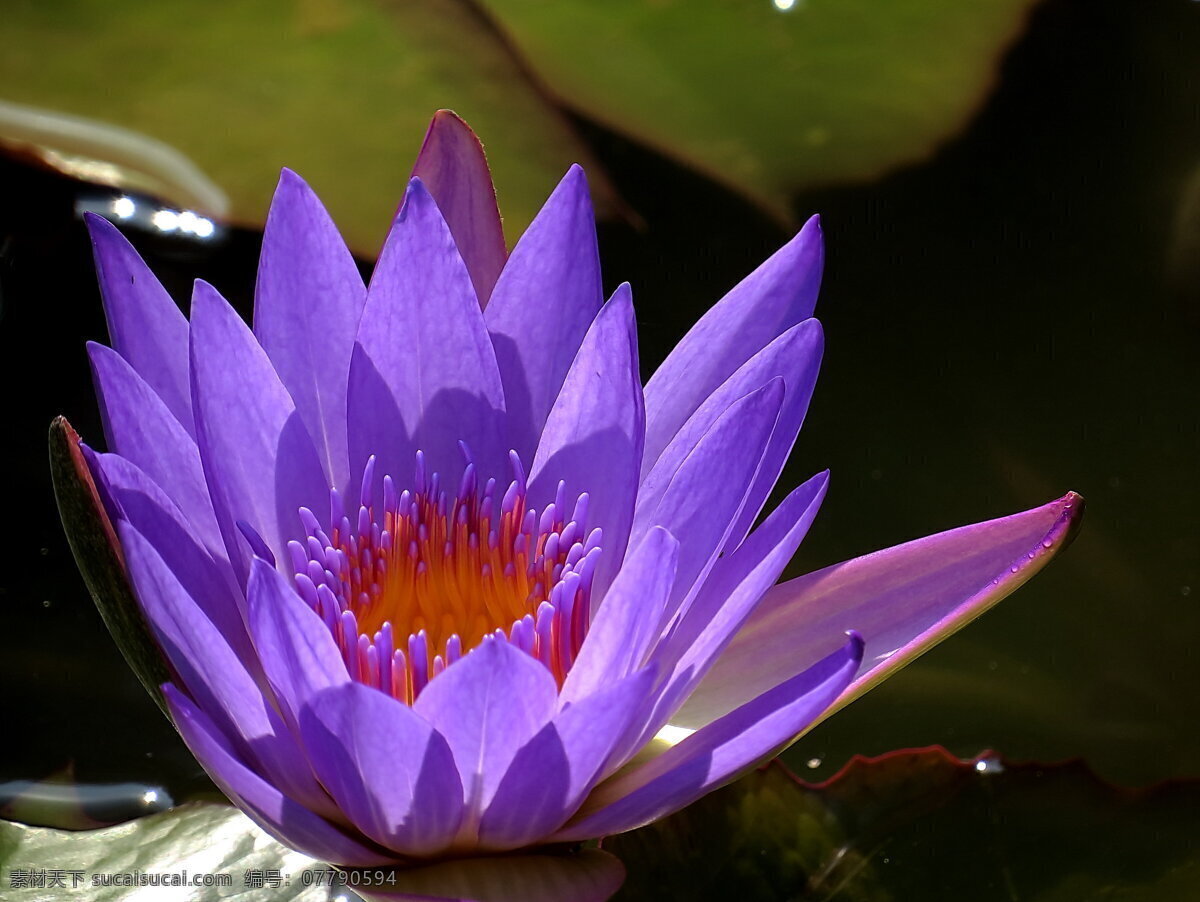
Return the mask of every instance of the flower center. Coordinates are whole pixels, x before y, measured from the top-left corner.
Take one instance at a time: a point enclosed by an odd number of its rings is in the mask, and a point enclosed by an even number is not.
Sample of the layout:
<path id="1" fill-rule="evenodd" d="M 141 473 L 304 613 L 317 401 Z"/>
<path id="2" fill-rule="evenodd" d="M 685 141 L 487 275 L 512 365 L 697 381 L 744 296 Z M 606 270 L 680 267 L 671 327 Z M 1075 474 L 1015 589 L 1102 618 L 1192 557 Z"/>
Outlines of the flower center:
<path id="1" fill-rule="evenodd" d="M 307 534 L 304 542 L 288 542 L 298 590 L 325 622 L 338 645 L 351 676 L 411 705 L 430 679 L 489 636 L 510 642 L 544 663 L 561 685 L 585 637 L 590 616 L 590 588 L 600 549 L 601 529 L 586 532 L 587 494 L 579 495 L 568 518 L 564 486 L 540 513 L 527 507 L 525 473 L 515 452 L 509 454 L 514 477 L 502 494 L 494 478 L 479 488 L 475 465 L 469 459 L 456 495 L 447 494 L 437 473 L 427 478 L 423 453 L 417 451 L 413 487 L 399 492 L 391 476 L 384 476 L 382 504 L 373 496 L 375 458 L 365 467 L 359 510 L 352 520 L 336 490 L 331 491 L 331 531 L 327 534 L 312 511 L 303 507 L 299 513 Z"/>

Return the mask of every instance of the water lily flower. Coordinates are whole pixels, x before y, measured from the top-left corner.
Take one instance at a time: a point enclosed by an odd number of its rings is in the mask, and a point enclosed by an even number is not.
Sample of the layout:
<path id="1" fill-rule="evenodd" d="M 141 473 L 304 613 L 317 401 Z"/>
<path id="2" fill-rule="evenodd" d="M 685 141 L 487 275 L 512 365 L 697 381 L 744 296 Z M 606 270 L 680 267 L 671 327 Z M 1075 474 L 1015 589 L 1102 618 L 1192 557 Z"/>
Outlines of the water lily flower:
<path id="1" fill-rule="evenodd" d="M 1026 512 L 933 536 L 775 585 L 826 495 L 827 473 L 818 473 L 761 516 L 804 418 L 822 354 L 822 328 L 812 317 L 823 259 L 816 219 L 709 310 L 642 387 L 631 288 L 624 284 L 604 301 L 589 190 L 578 166 L 568 172 L 510 254 L 506 251 L 490 177 L 477 139 L 454 115 L 436 117 L 368 287 L 317 197 L 297 175 L 284 171 L 267 220 L 250 328 L 212 286 L 197 280 L 187 320 L 128 243 L 102 218 L 89 221 L 113 347 L 89 345 L 109 453 L 77 448 L 168 676 L 160 689 L 177 729 L 215 783 L 260 826 L 295 849 L 342 866 L 373 866 L 572 842 L 632 829 L 677 810 L 778 752 L 817 722 L 986 609 L 1042 567 L 1065 543 L 1083 507 L 1074 494 Z"/>

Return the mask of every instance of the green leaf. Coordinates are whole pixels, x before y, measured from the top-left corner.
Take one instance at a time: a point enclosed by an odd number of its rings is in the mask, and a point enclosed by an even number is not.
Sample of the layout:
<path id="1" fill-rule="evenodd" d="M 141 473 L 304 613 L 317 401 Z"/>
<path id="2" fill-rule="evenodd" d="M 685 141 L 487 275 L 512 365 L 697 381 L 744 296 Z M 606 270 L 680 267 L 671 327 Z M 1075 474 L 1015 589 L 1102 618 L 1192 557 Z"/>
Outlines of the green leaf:
<path id="1" fill-rule="evenodd" d="M 171 678 L 166 663 L 151 635 L 129 584 L 114 532 L 100 501 L 90 473 L 79 449 L 80 438 L 63 416 L 52 421 L 49 434 L 50 466 L 59 512 L 73 555 L 94 602 L 120 650 L 140 681 L 165 714 L 166 710 L 159 687 Z"/>
<path id="2" fill-rule="evenodd" d="M 66 898 L 87 902 L 127 899 L 138 885 L 126 886 L 92 885 L 104 875 L 124 875 L 135 881 L 139 875 L 185 875 L 190 880 L 202 875 L 227 875 L 230 886 L 193 888 L 191 898 L 264 899 L 263 885 L 247 885 L 246 871 L 276 869 L 290 876 L 290 883 L 264 890 L 272 900 L 315 900 L 328 898 L 328 887 L 305 886 L 301 875 L 306 869 L 328 871 L 326 867 L 275 842 L 234 807 L 208 803 L 193 803 L 103 830 L 72 832 L 0 821 L 0 880 L 6 896 L 29 902 L 52 902 Z M 65 887 L 21 885 L 29 874 L 35 882 L 45 883 L 42 872 L 63 873 Z M 140 890 L 152 898 L 172 891 L 150 886 Z M 77 886 L 72 871 L 81 874 Z"/>
<path id="3" fill-rule="evenodd" d="M 429 120 L 439 108 L 454 108 L 483 138 L 502 196 L 510 237 L 516 236 L 572 162 L 585 163 L 601 204 L 613 202 L 601 171 L 562 114 L 546 100 L 521 63 L 473 8 L 456 0 L 256 0 L 244 3 L 144 3 L 137 0 L 19 0 L 4 7 L 4 53 L 0 55 L 0 96 L 9 101 L 116 124 L 166 143 L 191 159 L 228 194 L 234 221 L 261 225 L 282 165 L 298 170 L 320 194 L 354 250 L 373 258 L 399 202 Z M 74 129 L 57 151 L 137 168 L 137 159 L 105 160 L 112 145 L 89 146 L 88 132 Z M 105 171 L 95 165 L 72 170 L 85 175 Z M 0 139 L 7 133 L 0 115 Z"/>
<path id="4" fill-rule="evenodd" d="M 91 902 L 128 898 L 133 884 L 103 887 L 101 875 L 121 875 L 128 880 L 140 880 L 139 875 L 186 875 L 190 881 L 207 874 L 219 881 L 216 885 L 186 884 L 195 898 L 314 900 L 333 898 L 339 887 L 348 886 L 365 899 L 468 899 L 492 902 L 602 902 L 610 897 L 624 878 L 623 866 L 610 854 L 599 850 L 540 850 L 535 853 L 448 861 L 409 869 L 374 868 L 338 871 L 283 846 L 265 834 L 239 810 L 225 805 L 197 802 L 106 829 L 73 832 L 0 821 L 0 884 L 24 902 L 48 902 L 66 897 Z M 45 886 L 53 872 L 66 886 Z"/>
<path id="5" fill-rule="evenodd" d="M 765 767 L 658 824 L 604 841 L 604 848 L 621 858 L 631 875 L 617 900 L 722 898 L 872 902 L 889 899 L 958 902 L 1051 902 L 1100 897 L 1124 901 L 1178 898 L 1200 878 L 1200 858 L 1193 840 L 1200 825 L 1200 782 L 1175 781 L 1143 790 L 1124 790 L 1105 784 L 1078 761 L 1054 765 L 1012 764 L 990 755 L 963 763 L 940 748 L 892 753 L 875 759 L 857 758 L 826 784 L 805 784 L 778 764 Z"/>
<path id="6" fill-rule="evenodd" d="M 1031 0 L 978 0 L 968 3 L 920 0 L 795 0 L 785 13 L 769 0 L 559 0 L 484 0 L 551 90 L 567 105 L 749 194 L 765 207 L 787 216 L 789 194 L 804 186 L 871 177 L 925 157 L 962 126 L 992 84 L 999 55 L 1020 30 Z"/>

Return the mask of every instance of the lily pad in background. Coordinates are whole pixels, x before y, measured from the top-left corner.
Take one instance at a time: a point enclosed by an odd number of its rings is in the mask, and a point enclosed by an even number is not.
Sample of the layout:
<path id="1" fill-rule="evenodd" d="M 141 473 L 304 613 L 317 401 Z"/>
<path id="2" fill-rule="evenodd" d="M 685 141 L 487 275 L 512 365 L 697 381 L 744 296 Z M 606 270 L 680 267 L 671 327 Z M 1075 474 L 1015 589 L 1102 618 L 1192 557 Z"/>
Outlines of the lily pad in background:
<path id="1" fill-rule="evenodd" d="M 482 0 L 553 93 L 566 105 L 748 194 L 766 208 L 787 217 L 789 196 L 802 187 L 875 177 L 896 166 L 926 157 L 965 122 L 993 82 L 997 57 L 1020 30 L 1031 0 L 978 0 L 967 4 L 936 0 L 688 0 L 559 0 Z"/>
<path id="2" fill-rule="evenodd" d="M 1200 822 L 1200 783 L 1177 781 L 1138 791 L 1109 787 L 1078 761 L 1055 765 L 1011 764 L 989 754 L 965 763 L 936 748 L 891 753 L 876 759 L 856 758 L 828 783 L 804 785 L 779 764 L 761 769 L 661 823 L 605 841 L 603 847 L 621 858 L 630 876 L 617 900 L 689 900 L 701 898 L 859 902 L 920 899 L 924 902 L 1032 902 L 1101 898 L 1125 902 L 1186 898 L 1200 879 L 1200 862 L 1193 840 Z"/>
<path id="3" fill-rule="evenodd" d="M 617 900 L 733 899 L 874 902 L 896 899 L 1051 902 L 1100 897 L 1128 902 L 1183 898 L 1200 877 L 1200 862 L 1191 840 L 1200 824 L 1200 782 L 1176 781 L 1140 791 L 1118 789 L 1100 781 L 1083 764 L 1012 764 L 990 755 L 963 762 L 937 747 L 854 760 L 826 784 L 804 784 L 779 764 L 764 767 L 663 822 L 604 841 L 603 850 L 561 851 L 443 863 L 406 871 L 350 871 L 343 880 L 366 899 L 459 898 L 504 902 L 599 902 L 618 891 L 623 867 L 628 876 Z M 236 809 L 212 803 L 192 803 L 115 827 L 74 833 L 0 821 L 0 880 L 14 899 L 36 902 L 57 898 L 56 889 L 22 884 L 47 872 L 83 873 L 70 898 L 93 902 L 124 897 L 125 889 L 93 885 L 93 874 L 228 874 L 228 886 L 187 889 L 191 898 L 323 899 L 331 897 L 331 870 L 272 841 Z"/>
<path id="4" fill-rule="evenodd" d="M 298 170 L 321 194 L 355 251 L 373 258 L 404 187 L 431 114 L 442 107 L 454 108 L 488 138 L 489 161 L 505 191 L 511 235 L 518 234 L 572 161 L 586 164 L 600 206 L 614 204 L 603 175 L 561 113 L 545 100 L 489 25 L 460 0 L 263 0 L 203 3 L 74 0 L 52 3 L 20 0 L 5 5 L 0 70 L 0 95 L 7 101 L 93 118 L 145 133 L 185 153 L 229 195 L 235 222 L 261 224 L 281 166 Z M 87 155 L 78 140 L 65 150 Z"/>
<path id="5" fill-rule="evenodd" d="M 136 136 L 107 129 L 65 119 L 53 159 L 74 161 L 69 171 L 131 186 L 158 185 L 182 206 L 198 197 L 196 179 L 171 187 L 161 142 L 183 153 L 228 194 L 234 222 L 260 225 L 280 166 L 295 168 L 320 192 L 355 251 L 373 258 L 429 117 L 436 109 L 452 107 L 486 137 L 490 163 L 504 191 L 508 235 L 514 239 L 571 161 L 585 164 L 602 213 L 620 206 L 602 171 L 554 99 L 742 191 L 779 216 L 788 216 L 787 194 L 803 186 L 868 177 L 924 156 L 962 126 L 991 83 L 999 54 L 1017 31 L 1030 0 L 984 0 L 969 4 L 908 0 L 880 4 L 856 0 L 798 0 L 785 15 L 768 0 L 643 2 L 639 0 L 558 2 L 438 0 L 259 0 L 208 4 L 16 0 L 5 5 L 0 100 L 94 120 L 148 136 L 139 165 Z M 25 110 L 0 108 L 0 141 L 44 145 L 55 142 L 53 116 L 31 132 Z"/>

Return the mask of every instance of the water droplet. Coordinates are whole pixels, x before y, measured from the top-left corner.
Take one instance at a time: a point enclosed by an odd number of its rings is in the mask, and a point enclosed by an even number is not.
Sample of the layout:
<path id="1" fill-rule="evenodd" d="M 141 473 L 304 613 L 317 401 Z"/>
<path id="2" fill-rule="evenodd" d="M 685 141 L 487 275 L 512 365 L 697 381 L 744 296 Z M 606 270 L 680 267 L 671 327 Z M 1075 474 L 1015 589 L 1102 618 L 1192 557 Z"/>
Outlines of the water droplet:
<path id="1" fill-rule="evenodd" d="M 48 599 L 44 599 L 42 603 L 43 608 L 50 608 L 51 606 L 51 601 Z"/>
<path id="2" fill-rule="evenodd" d="M 1054 543 L 1053 539 L 1047 538 L 1041 542 L 1043 548 L 1048 549 L 1052 547 Z"/>
<path id="3" fill-rule="evenodd" d="M 978 774 L 990 775 L 1003 773 L 1005 769 L 1002 762 L 999 758 L 991 756 L 984 756 L 977 759 L 974 764 L 974 768 Z"/>
<path id="4" fill-rule="evenodd" d="M 1191 588 L 1189 585 L 1185 585 L 1180 588 L 1180 594 L 1185 597 L 1191 594 Z"/>
<path id="5" fill-rule="evenodd" d="M 1020 570 L 1019 565 L 1015 564 L 1010 567 L 1010 572 L 1015 573 L 1016 573 Z"/>
<path id="6" fill-rule="evenodd" d="M 811 769 L 815 769 L 819 767 L 822 763 L 822 759 L 818 757 L 809 758 L 805 765 Z"/>

